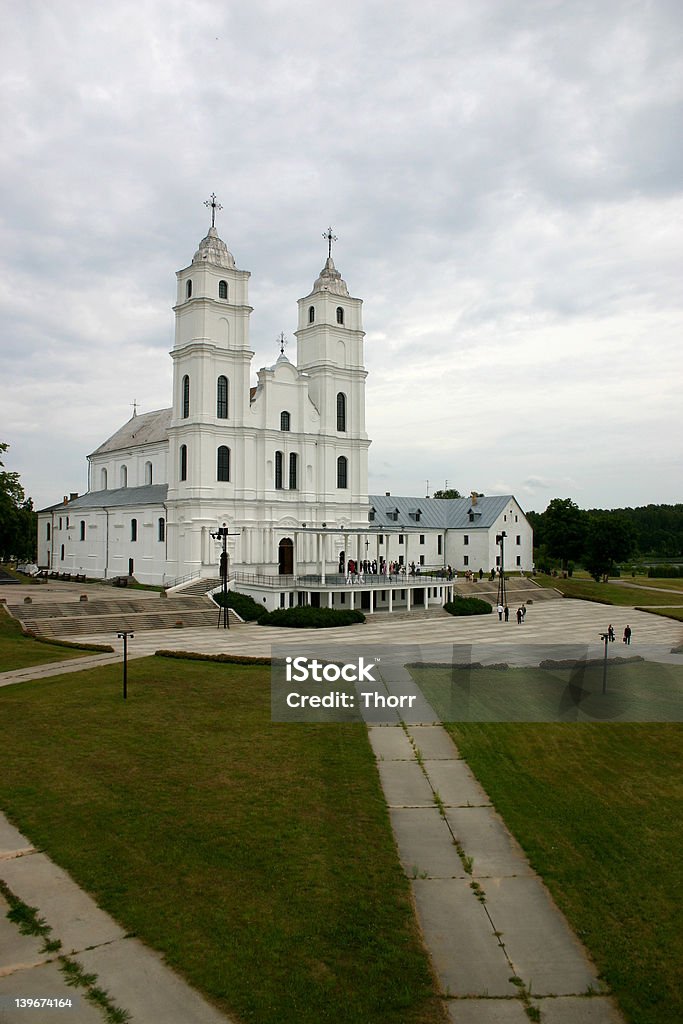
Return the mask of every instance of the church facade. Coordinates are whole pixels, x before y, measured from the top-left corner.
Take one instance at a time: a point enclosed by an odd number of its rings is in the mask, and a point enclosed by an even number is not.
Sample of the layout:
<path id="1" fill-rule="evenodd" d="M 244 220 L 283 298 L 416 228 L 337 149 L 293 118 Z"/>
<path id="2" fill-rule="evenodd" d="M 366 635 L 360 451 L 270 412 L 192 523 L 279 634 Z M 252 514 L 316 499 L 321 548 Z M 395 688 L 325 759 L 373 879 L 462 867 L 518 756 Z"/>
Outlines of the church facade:
<path id="1" fill-rule="evenodd" d="M 134 416 L 88 457 L 88 491 L 38 513 L 38 560 L 41 567 L 100 578 L 134 575 L 140 582 L 172 586 L 197 577 L 215 578 L 222 542 L 214 537 L 219 527 L 227 529 L 230 566 L 235 588 L 253 593 L 272 608 L 309 599 L 312 592 L 332 607 L 340 602 L 349 561 L 416 565 L 423 574 L 447 567 L 487 571 L 501 562 L 498 536 L 505 531 L 505 569 L 531 569 L 533 533 L 521 509 L 512 495 L 449 500 L 368 495 L 368 439 L 365 420 L 365 367 L 361 299 L 352 297 L 328 250 L 328 257 L 310 292 L 298 301 L 296 365 L 282 351 L 274 365 L 258 370 L 256 386 L 252 386 L 248 288 L 249 272 L 239 269 L 213 223 L 188 266 L 177 273 L 172 407 Z M 378 594 L 370 603 L 373 610 L 381 604 Z"/>

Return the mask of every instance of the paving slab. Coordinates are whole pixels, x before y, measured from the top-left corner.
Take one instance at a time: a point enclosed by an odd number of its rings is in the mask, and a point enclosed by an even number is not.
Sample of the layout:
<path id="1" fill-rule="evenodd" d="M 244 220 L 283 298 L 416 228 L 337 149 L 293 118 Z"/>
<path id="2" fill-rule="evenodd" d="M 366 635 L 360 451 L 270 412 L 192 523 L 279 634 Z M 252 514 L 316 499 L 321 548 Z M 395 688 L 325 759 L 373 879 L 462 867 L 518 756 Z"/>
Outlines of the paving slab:
<path id="1" fill-rule="evenodd" d="M 68 986 L 61 971 L 55 963 L 47 963 L 29 970 L 18 972 L 5 977 L 0 977 L 0 1024 L 64 1024 L 103 1024 L 104 1018 L 100 1010 L 85 1000 L 78 990 Z M 11 1008 L 11 999 L 22 998 L 59 998 L 72 1000 L 69 1008 L 40 1010 Z"/>
<path id="2" fill-rule="evenodd" d="M 538 1006 L 541 1011 L 543 1024 L 624 1024 L 624 1019 L 611 998 L 605 997 L 570 997 L 533 1000 L 534 1005 Z"/>
<path id="3" fill-rule="evenodd" d="M 426 726 L 412 725 L 407 728 L 410 734 L 424 759 L 437 760 L 441 759 L 446 760 L 459 759 L 460 755 L 453 741 L 447 731 L 441 726 Z"/>
<path id="4" fill-rule="evenodd" d="M 404 807 L 409 806 L 434 807 L 434 800 L 432 791 L 422 769 L 416 761 L 378 761 L 378 769 L 386 801 L 389 807 Z"/>
<path id="5" fill-rule="evenodd" d="M 591 988 L 598 991 L 602 988 L 594 967 L 540 880 L 533 877 L 488 878 L 483 885 L 486 896 L 488 910 L 496 930 L 502 934 L 502 940 L 516 972 L 535 995 L 579 995 Z"/>
<path id="6" fill-rule="evenodd" d="M 0 858 L 8 854 L 12 854 L 32 848 L 30 842 L 12 825 L 9 822 L 4 815 L 0 813 Z"/>
<path id="7" fill-rule="evenodd" d="M 532 871 L 522 849 L 512 836 L 502 820 L 493 807 L 447 808 L 446 817 L 456 838 L 461 842 L 466 854 L 473 859 L 473 877 L 528 875 L 533 875 Z"/>
<path id="8" fill-rule="evenodd" d="M 7 914 L 10 908 L 8 903 L 0 894 L 0 978 L 20 968 L 38 964 L 50 960 L 50 955 L 40 951 L 43 944 L 43 938 L 36 936 L 22 934 L 17 925 L 7 919 Z"/>
<path id="9" fill-rule="evenodd" d="M 457 1000 L 448 1002 L 448 1010 L 452 1024 L 529 1024 L 529 1019 L 519 998 L 514 999 L 479 999 Z"/>
<path id="10" fill-rule="evenodd" d="M 131 1014 L 131 1024 L 151 1024 L 158 1021 L 167 1024 L 229 1024 L 229 1019 L 215 1008 L 167 967 L 158 955 L 135 938 L 127 939 L 81 953 L 76 958 L 86 971 L 97 973 L 99 983 Z"/>
<path id="11" fill-rule="evenodd" d="M 398 848 L 400 860 L 408 877 L 420 877 L 425 871 L 430 878 L 468 877 L 457 851 L 449 828 L 436 806 L 432 808 L 414 807 L 390 808 L 390 817 Z"/>
<path id="12" fill-rule="evenodd" d="M 483 905 L 475 898 L 468 880 L 457 879 L 418 879 L 411 882 L 419 919 L 427 948 L 443 990 L 455 996 L 517 996 L 518 990 L 510 981 L 512 970 L 496 937 Z"/>
<path id="13" fill-rule="evenodd" d="M 449 761 L 441 760 L 424 760 L 424 766 L 434 790 L 438 792 L 445 806 L 472 806 L 489 805 L 490 801 L 486 793 L 477 781 L 463 759 Z"/>
<path id="14" fill-rule="evenodd" d="M 371 745 L 378 760 L 415 760 L 415 754 L 412 746 L 403 728 L 399 726 L 370 726 L 368 732 Z"/>
<path id="15" fill-rule="evenodd" d="M 93 899 L 77 886 L 66 872 L 50 861 L 43 853 L 36 854 L 0 861 L 0 876 L 15 895 L 29 905 L 38 907 L 41 916 L 53 930 L 54 936 L 61 940 L 63 953 L 81 950 L 88 947 L 122 938 L 125 933 L 114 921 L 97 906 Z"/>

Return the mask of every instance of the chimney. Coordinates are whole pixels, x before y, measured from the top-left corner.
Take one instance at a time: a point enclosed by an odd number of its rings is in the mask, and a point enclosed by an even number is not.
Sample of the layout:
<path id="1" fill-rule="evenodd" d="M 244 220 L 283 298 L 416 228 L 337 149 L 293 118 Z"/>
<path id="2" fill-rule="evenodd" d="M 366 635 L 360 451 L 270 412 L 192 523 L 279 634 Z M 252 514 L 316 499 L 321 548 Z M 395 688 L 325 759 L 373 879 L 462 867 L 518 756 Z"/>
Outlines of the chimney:
<path id="1" fill-rule="evenodd" d="M 69 499 L 67 495 L 64 495 L 63 498 L 63 503 L 64 505 L 68 504 Z"/>
<path id="2" fill-rule="evenodd" d="M 71 492 L 70 495 L 69 500 L 71 501 L 75 500 L 78 496 L 78 492 Z"/>
<path id="3" fill-rule="evenodd" d="M 471 494 L 471 502 L 472 506 L 476 506 L 478 497 L 478 495 L 476 491 L 472 491 Z"/>
<path id="4" fill-rule="evenodd" d="M 385 496 L 387 497 L 391 496 L 391 492 L 387 491 L 386 493 L 385 491 Z"/>

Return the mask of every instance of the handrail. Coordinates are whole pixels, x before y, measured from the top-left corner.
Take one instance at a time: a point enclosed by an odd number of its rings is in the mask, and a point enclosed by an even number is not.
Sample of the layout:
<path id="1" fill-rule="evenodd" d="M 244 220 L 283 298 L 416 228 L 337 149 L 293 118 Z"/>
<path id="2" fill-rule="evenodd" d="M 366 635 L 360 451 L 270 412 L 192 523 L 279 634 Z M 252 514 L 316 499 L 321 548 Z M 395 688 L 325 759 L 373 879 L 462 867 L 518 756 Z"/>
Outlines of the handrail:
<path id="1" fill-rule="evenodd" d="M 296 575 L 292 574 L 273 575 L 244 573 L 239 571 L 234 574 L 235 583 L 271 586 L 287 589 L 315 586 L 368 586 L 379 589 L 392 587 L 393 588 L 417 587 L 424 581 L 430 585 L 436 580 L 442 583 L 451 583 L 455 581 L 442 572 L 421 573 L 416 575 L 406 574 L 381 575 L 377 574 L 354 574 L 349 576 L 337 573 L 328 573 L 323 577 L 319 574 Z"/>

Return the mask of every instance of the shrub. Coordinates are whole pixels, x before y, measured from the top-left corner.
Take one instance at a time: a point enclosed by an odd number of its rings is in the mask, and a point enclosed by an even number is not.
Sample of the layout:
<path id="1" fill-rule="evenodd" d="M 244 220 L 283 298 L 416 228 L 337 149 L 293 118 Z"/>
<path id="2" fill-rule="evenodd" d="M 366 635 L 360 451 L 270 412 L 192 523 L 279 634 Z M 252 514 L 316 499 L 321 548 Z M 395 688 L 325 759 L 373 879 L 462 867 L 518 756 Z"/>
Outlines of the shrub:
<path id="1" fill-rule="evenodd" d="M 492 613 L 492 606 L 487 602 L 478 598 L 470 597 L 462 597 L 456 595 L 453 601 L 448 602 L 444 605 L 444 609 L 450 614 L 456 616 L 478 615 Z"/>
<path id="2" fill-rule="evenodd" d="M 260 625 L 294 628 L 329 628 L 352 625 L 365 622 L 365 615 L 359 610 L 341 609 L 317 608 L 309 606 L 303 606 L 285 609 L 280 609 L 264 614 L 259 620 Z"/>
<path id="3" fill-rule="evenodd" d="M 227 602 L 228 608 L 232 608 L 240 617 L 243 621 L 259 621 L 263 616 L 268 614 L 267 609 L 258 603 L 250 596 L 238 592 L 228 591 L 227 596 Z M 214 593 L 213 598 L 219 606 L 223 607 L 223 593 Z"/>
<path id="4" fill-rule="evenodd" d="M 683 566 L 671 565 L 659 565 L 655 566 L 649 566 L 647 574 L 649 578 L 677 578 L 683 575 Z"/>

